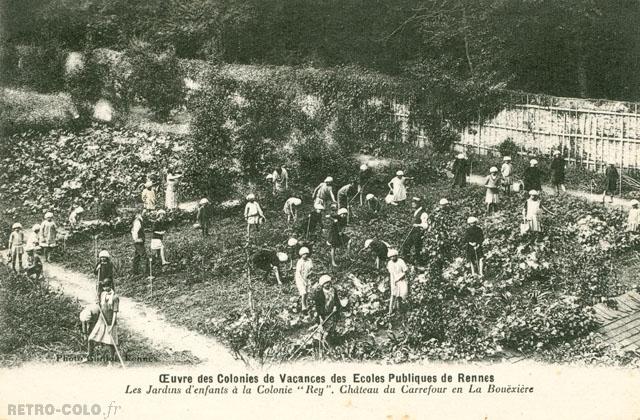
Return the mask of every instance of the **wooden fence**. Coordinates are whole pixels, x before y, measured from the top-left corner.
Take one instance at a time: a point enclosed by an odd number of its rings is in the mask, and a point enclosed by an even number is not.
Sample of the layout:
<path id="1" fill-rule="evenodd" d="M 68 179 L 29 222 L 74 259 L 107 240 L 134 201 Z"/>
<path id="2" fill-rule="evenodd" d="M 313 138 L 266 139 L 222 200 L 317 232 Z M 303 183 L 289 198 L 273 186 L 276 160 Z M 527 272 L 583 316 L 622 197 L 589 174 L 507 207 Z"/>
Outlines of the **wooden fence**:
<path id="1" fill-rule="evenodd" d="M 640 116 L 637 103 L 558 97 L 512 92 L 503 110 L 493 118 L 486 120 L 479 116 L 478 120 L 484 122 L 472 124 L 461 132 L 461 140 L 457 148 L 472 148 L 478 153 L 484 154 L 495 148 L 508 137 L 525 151 L 532 154 L 549 154 L 552 150 L 561 149 L 567 160 L 597 170 L 609 162 L 614 162 L 619 168 L 640 169 Z M 415 130 L 417 145 L 426 144 L 426 137 L 420 127 L 408 127 L 408 107 L 399 105 L 394 102 L 394 110 L 403 130 L 405 140 L 410 130 Z"/>

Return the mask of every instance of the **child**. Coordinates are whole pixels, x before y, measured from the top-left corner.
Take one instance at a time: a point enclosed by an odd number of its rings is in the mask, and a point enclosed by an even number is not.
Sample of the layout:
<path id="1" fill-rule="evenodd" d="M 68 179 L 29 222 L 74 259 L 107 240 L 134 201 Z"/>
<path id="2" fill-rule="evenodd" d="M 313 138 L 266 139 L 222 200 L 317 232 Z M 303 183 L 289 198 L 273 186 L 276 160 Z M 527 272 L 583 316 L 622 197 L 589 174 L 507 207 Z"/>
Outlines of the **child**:
<path id="1" fill-rule="evenodd" d="M 338 208 L 345 208 L 349 211 L 350 204 L 350 200 L 356 196 L 357 192 L 356 184 L 352 182 L 345 185 L 338 190 L 337 197 L 337 204 Z"/>
<path id="2" fill-rule="evenodd" d="M 69 223 L 71 227 L 74 227 L 78 225 L 81 221 L 82 214 L 84 213 L 84 209 L 81 206 L 75 205 L 69 216 Z"/>
<path id="3" fill-rule="evenodd" d="M 407 190 L 405 185 L 405 181 L 413 178 L 405 177 L 403 171 L 400 170 L 396 172 L 396 176 L 387 184 L 390 190 L 390 195 L 394 196 L 393 197 L 393 204 L 397 205 L 405 202 L 407 197 Z"/>
<path id="4" fill-rule="evenodd" d="M 394 249 L 390 249 L 387 255 L 389 259 L 387 267 L 390 277 L 390 286 L 391 294 L 389 308 L 389 315 L 391 315 L 396 308 L 401 309 L 403 300 L 406 300 L 408 293 L 408 284 L 407 277 L 408 267 L 404 261 L 398 257 L 398 251 Z"/>
<path id="5" fill-rule="evenodd" d="M 640 211 L 639 206 L 640 202 L 636 199 L 630 201 L 631 207 L 629 211 L 627 222 L 626 232 L 631 232 L 636 233 L 640 232 Z"/>
<path id="6" fill-rule="evenodd" d="M 98 276 L 96 286 L 96 301 L 99 301 L 101 294 L 104 290 L 104 284 L 105 280 L 110 279 L 113 284 L 114 276 L 114 269 L 113 264 L 110 259 L 110 255 L 108 251 L 102 249 L 98 256 L 98 260 L 94 269 L 94 274 Z"/>
<path id="7" fill-rule="evenodd" d="M 145 209 L 149 211 L 152 211 L 156 209 L 156 196 L 155 192 L 153 188 L 153 182 L 149 179 L 145 184 L 141 196 L 142 201 Z"/>
<path id="8" fill-rule="evenodd" d="M 605 205 L 605 198 L 608 193 L 610 197 L 610 203 L 613 203 L 613 196 L 615 195 L 618 185 L 619 174 L 615 166 L 615 162 L 610 162 L 605 172 L 605 188 L 604 192 L 602 196 L 602 204 Z"/>
<path id="9" fill-rule="evenodd" d="M 313 267 L 313 262 L 309 257 L 310 251 L 306 246 L 299 249 L 299 255 L 300 257 L 297 263 L 294 277 L 296 286 L 301 300 L 302 311 L 305 312 L 308 310 L 306 299 L 310 284 L 309 280 L 309 276 Z"/>
<path id="10" fill-rule="evenodd" d="M 501 184 L 501 181 L 499 177 L 497 167 L 491 167 L 490 172 L 485 181 L 486 193 L 485 198 L 485 202 L 487 206 L 486 213 L 488 215 L 496 211 L 496 207 L 499 200 L 499 192 Z"/>
<path id="11" fill-rule="evenodd" d="M 307 219 L 305 228 L 305 238 L 309 239 L 310 236 L 314 238 L 318 230 L 322 231 L 322 213 L 325 209 L 323 205 L 315 203 L 314 206 L 314 211 L 310 213 Z"/>
<path id="12" fill-rule="evenodd" d="M 34 248 L 39 247 L 39 241 L 40 231 L 41 229 L 40 224 L 34 224 L 32 227 L 32 231 L 28 236 L 27 234 L 26 246 L 30 246 Z"/>
<path id="13" fill-rule="evenodd" d="M 466 186 L 467 178 L 470 174 L 470 170 L 465 154 L 461 153 L 457 155 L 452 167 L 452 170 L 454 174 L 454 180 L 452 188 L 457 186 L 462 188 Z"/>
<path id="14" fill-rule="evenodd" d="M 423 244 L 423 237 L 429 226 L 429 216 L 422 203 L 422 200 L 418 197 L 412 197 L 413 218 L 412 229 L 405 240 L 402 248 L 402 252 L 405 257 L 410 258 L 410 254 L 413 249 L 414 252 L 413 263 L 418 264 L 423 262 L 421 257 Z"/>
<path id="15" fill-rule="evenodd" d="M 33 247 L 28 245 L 24 248 L 27 255 L 27 264 L 25 268 L 25 273 L 28 277 L 38 281 L 42 277 L 43 267 L 41 260 L 36 252 L 40 250 L 40 247 Z"/>
<path id="16" fill-rule="evenodd" d="M 474 276 L 477 273 L 480 277 L 483 277 L 483 264 L 484 260 L 483 247 L 484 237 L 482 229 L 477 225 L 479 220 L 475 217 L 470 217 L 466 220 L 469 226 L 465 234 L 464 240 L 466 252 L 466 257 L 469 262 L 471 267 L 471 271 Z"/>
<path id="17" fill-rule="evenodd" d="M 283 209 L 283 211 L 287 217 L 287 224 L 295 223 L 297 220 L 297 207 L 302 204 L 302 199 L 295 197 L 291 197 L 286 200 Z"/>
<path id="18" fill-rule="evenodd" d="M 57 226 L 53 219 L 53 212 L 45 212 L 45 221 L 41 225 L 40 238 L 39 243 L 43 250 L 44 257 L 47 262 L 51 262 L 51 254 L 57 245 L 56 241 L 57 239 Z"/>
<path id="19" fill-rule="evenodd" d="M 283 167 L 277 167 L 274 171 L 272 175 L 273 183 L 273 194 L 279 193 L 288 190 L 288 174 L 287 170 Z"/>
<path id="20" fill-rule="evenodd" d="M 346 246 L 348 255 L 350 248 L 350 240 L 346 234 L 343 231 L 347 224 L 347 217 L 348 211 L 344 208 L 340 208 L 337 213 L 337 217 L 327 216 L 332 222 L 329 232 L 327 243 L 331 248 L 330 252 L 332 265 L 337 268 L 335 260 L 335 252 L 336 248 Z"/>
<path id="21" fill-rule="evenodd" d="M 323 337 L 330 335 L 333 331 L 337 323 L 337 317 L 341 311 L 341 307 L 336 289 L 332 286 L 332 280 L 330 276 L 326 274 L 319 277 L 319 287 L 315 292 L 313 297 L 314 305 L 316 312 L 316 320 L 321 329 Z"/>
<path id="22" fill-rule="evenodd" d="M 22 271 L 23 265 L 22 261 L 23 261 L 24 246 L 25 240 L 24 233 L 22 230 L 22 225 L 19 223 L 14 223 L 12 226 L 12 231 L 10 235 L 9 240 L 8 247 L 10 251 L 10 256 L 12 264 L 12 268 L 14 272 Z"/>
<path id="23" fill-rule="evenodd" d="M 556 191 L 557 195 L 560 195 L 560 191 L 565 192 L 566 190 L 564 183 L 565 181 L 565 161 L 561 154 L 560 150 L 554 150 L 554 157 L 551 164 L 552 178 L 552 184 Z"/>
<path id="24" fill-rule="evenodd" d="M 536 189 L 529 191 L 529 199 L 525 203 L 523 214 L 524 221 L 529 224 L 529 230 L 532 234 L 533 240 L 537 240 L 542 230 L 541 221 L 542 209 L 541 202 L 539 198 L 539 193 Z"/>
<path id="25" fill-rule="evenodd" d="M 166 213 L 164 210 L 160 210 L 157 212 L 157 216 L 153 226 L 152 238 L 150 244 L 150 249 L 152 252 L 152 258 L 156 259 L 160 259 L 162 266 L 168 265 L 169 263 L 166 259 L 165 252 L 165 248 L 163 243 L 163 239 L 167 229 L 167 223 L 165 219 Z"/>
<path id="26" fill-rule="evenodd" d="M 314 200 L 314 204 L 319 204 L 326 208 L 330 204 L 336 202 L 332 187 L 333 179 L 330 175 L 325 180 L 316 187 L 312 195 L 312 199 Z"/>
<path id="27" fill-rule="evenodd" d="M 104 289 L 101 294 L 99 299 L 100 311 L 97 321 L 88 339 L 88 353 L 87 358 L 91 359 L 93 352 L 96 343 L 101 343 L 106 345 L 110 348 L 111 360 L 115 362 L 115 348 L 118 344 L 117 316 L 119 311 L 119 298 L 115 293 L 111 279 L 105 279 L 103 286 Z"/>
<path id="28" fill-rule="evenodd" d="M 524 191 L 534 190 L 541 191 L 542 187 L 542 171 L 538 167 L 538 161 L 535 159 L 531 159 L 529 167 L 525 169 L 523 176 L 524 187 Z"/>
<path id="29" fill-rule="evenodd" d="M 91 350 L 88 338 L 98 320 L 100 312 L 100 308 L 98 304 L 94 303 L 86 306 L 82 310 L 79 315 L 79 317 L 81 324 L 81 329 L 84 337 L 87 341 L 88 349 L 87 347 L 88 354 Z M 86 357 L 84 361 L 89 360 Z"/>
<path id="30" fill-rule="evenodd" d="M 367 194 L 365 199 L 367 206 L 370 211 L 374 213 L 378 213 L 379 212 L 381 208 L 381 204 L 379 200 L 371 193 Z"/>
<path id="31" fill-rule="evenodd" d="M 252 264 L 255 269 L 262 270 L 264 271 L 263 281 L 266 281 L 271 270 L 275 273 L 277 284 L 282 285 L 279 269 L 279 264 L 287 261 L 288 257 L 286 253 L 278 252 L 267 250 L 261 250 L 252 255 Z"/>
<path id="32" fill-rule="evenodd" d="M 211 214 L 210 213 L 210 209 L 209 200 L 206 198 L 202 198 L 199 202 L 196 216 L 197 222 L 202 232 L 205 237 L 209 235 L 210 219 Z"/>
<path id="33" fill-rule="evenodd" d="M 503 156 L 503 163 L 501 169 L 502 181 L 502 185 L 506 194 L 509 194 L 511 190 L 511 186 L 513 182 L 512 176 L 513 170 L 510 156 Z"/>
<path id="34" fill-rule="evenodd" d="M 364 250 L 370 250 L 375 257 L 376 269 L 380 270 L 380 261 L 386 259 L 388 254 L 389 244 L 383 241 L 372 239 L 365 240 L 363 251 Z"/>
<path id="35" fill-rule="evenodd" d="M 263 212 L 259 204 L 255 200 L 255 195 L 251 193 L 246 196 L 247 203 L 245 207 L 244 214 L 245 219 L 247 223 L 247 241 L 249 241 L 251 235 L 252 225 L 256 231 L 259 231 L 259 225 L 266 220 L 264 216 Z"/>
<path id="36" fill-rule="evenodd" d="M 361 207 L 363 204 L 363 200 L 365 196 L 365 190 L 370 181 L 372 177 L 372 172 L 370 168 L 369 168 L 367 164 L 361 164 L 359 172 L 359 177 L 357 190 L 359 197 Z"/>

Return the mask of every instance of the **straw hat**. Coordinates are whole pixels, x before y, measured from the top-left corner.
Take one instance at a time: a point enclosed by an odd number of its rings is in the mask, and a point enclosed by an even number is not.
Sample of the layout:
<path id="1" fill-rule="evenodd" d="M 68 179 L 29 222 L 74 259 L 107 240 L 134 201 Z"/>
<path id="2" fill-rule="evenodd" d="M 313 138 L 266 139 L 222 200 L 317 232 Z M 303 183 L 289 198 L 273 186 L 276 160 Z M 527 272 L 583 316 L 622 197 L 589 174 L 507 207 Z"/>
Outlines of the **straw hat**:
<path id="1" fill-rule="evenodd" d="M 446 198 L 442 198 L 439 202 L 440 205 L 443 206 L 449 204 L 449 202 Z"/>
<path id="2" fill-rule="evenodd" d="M 299 251 L 299 256 L 308 255 L 310 251 L 309 250 L 307 247 L 301 247 Z"/>
<path id="3" fill-rule="evenodd" d="M 396 256 L 400 255 L 399 254 L 397 250 L 392 248 L 388 250 L 387 257 L 390 258 Z"/>
<path id="4" fill-rule="evenodd" d="M 319 285 L 322 286 L 327 283 L 330 283 L 332 280 L 330 276 L 326 274 L 323 275 L 319 277 Z"/>
<path id="5" fill-rule="evenodd" d="M 246 196 L 246 200 L 251 201 L 249 200 L 253 200 L 255 199 L 255 195 L 252 193 L 251 193 Z"/>
<path id="6" fill-rule="evenodd" d="M 490 169 L 490 173 L 496 173 L 498 172 L 498 168 L 496 167 L 491 167 Z"/>
<path id="7" fill-rule="evenodd" d="M 298 244 L 298 240 L 294 238 L 290 238 L 287 242 L 287 245 L 290 247 L 296 246 Z"/>
<path id="8" fill-rule="evenodd" d="M 110 258 L 110 255 L 108 251 L 104 250 L 103 250 L 98 254 L 99 258 L 103 258 L 104 257 L 106 258 Z"/>
<path id="9" fill-rule="evenodd" d="M 348 210 L 345 208 L 340 208 L 337 213 L 339 215 L 344 215 L 348 214 Z"/>
<path id="10" fill-rule="evenodd" d="M 468 224 L 474 224 L 478 222 L 478 219 L 475 217 L 472 216 L 468 218 L 467 221 Z"/>
<path id="11" fill-rule="evenodd" d="M 285 253 L 281 252 L 277 252 L 277 257 L 280 262 L 286 262 L 288 259 L 288 255 Z"/>

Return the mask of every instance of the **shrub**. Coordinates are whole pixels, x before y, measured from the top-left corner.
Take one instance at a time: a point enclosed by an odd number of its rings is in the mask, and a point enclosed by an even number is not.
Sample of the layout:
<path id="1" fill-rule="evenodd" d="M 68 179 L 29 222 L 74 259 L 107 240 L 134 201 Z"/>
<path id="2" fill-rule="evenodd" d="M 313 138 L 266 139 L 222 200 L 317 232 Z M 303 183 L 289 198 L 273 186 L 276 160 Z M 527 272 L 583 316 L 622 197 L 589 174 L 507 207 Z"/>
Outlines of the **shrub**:
<path id="1" fill-rule="evenodd" d="M 126 56 L 130 60 L 132 71 L 129 82 L 134 99 L 148 105 L 158 118 L 165 119 L 169 116 L 170 112 L 182 103 L 185 93 L 176 55 L 174 50 L 166 50 L 156 54 L 151 45 L 144 43 L 132 43 L 131 47 L 126 51 Z"/>
<path id="2" fill-rule="evenodd" d="M 11 134 L 29 131 L 45 132 L 55 128 L 71 127 L 74 123 L 78 114 L 69 96 L 61 93 L 55 94 L 42 94 L 25 90 L 4 88 L 0 97 L 0 133 Z"/>
<path id="3" fill-rule="evenodd" d="M 84 58 L 81 67 L 66 75 L 65 81 L 66 89 L 71 96 L 77 109 L 81 116 L 87 117 L 92 115 L 94 104 L 103 97 L 107 68 L 99 62 L 94 52 L 89 50 L 84 53 Z"/>
<path id="4" fill-rule="evenodd" d="M 458 132 L 448 125 L 443 125 L 434 129 L 429 131 L 429 140 L 434 150 L 435 151 L 441 153 L 450 151 L 452 147 L 455 143 L 460 141 L 460 135 Z"/>
<path id="5" fill-rule="evenodd" d="M 498 145 L 498 150 L 501 156 L 508 156 L 512 157 L 517 155 L 519 151 L 519 148 L 511 138 L 507 138 Z"/>
<path id="6" fill-rule="evenodd" d="M 22 46 L 17 49 L 18 55 L 17 68 L 13 70 L 15 77 L 14 81 L 17 85 L 31 88 L 39 92 L 44 93 L 61 91 L 64 87 L 64 64 L 66 56 L 66 52 L 55 43 L 51 43 L 41 46 Z"/>

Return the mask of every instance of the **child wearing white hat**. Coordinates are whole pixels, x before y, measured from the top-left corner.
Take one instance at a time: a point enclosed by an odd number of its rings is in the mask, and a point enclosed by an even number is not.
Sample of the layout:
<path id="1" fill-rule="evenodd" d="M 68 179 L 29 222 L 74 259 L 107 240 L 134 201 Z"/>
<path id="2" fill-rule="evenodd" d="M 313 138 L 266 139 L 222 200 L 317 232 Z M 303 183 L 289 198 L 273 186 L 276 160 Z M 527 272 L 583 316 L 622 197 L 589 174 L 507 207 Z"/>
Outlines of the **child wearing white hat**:
<path id="1" fill-rule="evenodd" d="M 538 161 L 535 159 L 530 159 L 530 167 L 526 168 L 523 174 L 524 191 L 528 191 L 532 190 L 541 191 L 542 189 L 542 179 L 543 173 L 538 167 Z"/>
<path id="2" fill-rule="evenodd" d="M 306 247 L 300 247 L 299 254 L 300 257 L 297 262 L 294 277 L 296 287 L 300 296 L 302 311 L 306 311 L 308 309 L 306 299 L 310 285 L 309 277 L 313 268 L 313 263 L 309 256 L 311 251 Z"/>
<path id="3" fill-rule="evenodd" d="M 513 179 L 512 177 L 513 173 L 513 169 L 511 160 L 511 156 L 503 156 L 503 163 L 501 167 L 502 185 L 506 194 L 509 194 L 511 190 L 511 186 L 513 183 Z"/>
<path id="4" fill-rule="evenodd" d="M 12 231 L 10 235 L 9 240 L 8 246 L 10 254 L 10 259 L 12 263 L 12 268 L 14 272 L 22 271 L 23 265 L 23 255 L 24 251 L 25 237 L 22 227 L 21 223 L 16 222 L 12 226 Z"/>
<path id="5" fill-rule="evenodd" d="M 279 268 L 280 263 L 288 262 L 288 257 L 286 253 L 267 250 L 261 250 L 252 255 L 252 264 L 255 269 L 264 271 L 263 281 L 266 281 L 270 272 L 274 272 L 278 284 L 282 285 Z"/>
<path id="6" fill-rule="evenodd" d="M 113 283 L 114 275 L 114 268 L 109 252 L 106 250 L 101 250 L 98 255 L 98 260 L 94 269 L 94 274 L 97 275 L 96 288 L 96 302 L 98 301 L 104 288 L 103 287 L 105 280 L 110 279 Z"/>
<path id="7" fill-rule="evenodd" d="M 539 239 L 540 232 L 542 231 L 541 219 L 542 217 L 543 207 L 537 190 L 533 190 L 529 191 L 529 197 L 525 204 L 523 211 L 524 222 L 529 224 L 529 232 L 531 232 L 533 240 L 535 241 Z"/>
<path id="8" fill-rule="evenodd" d="M 483 275 L 483 268 L 484 256 L 483 249 L 484 235 L 482 230 L 478 225 L 478 219 L 472 216 L 467 219 L 468 227 L 466 231 L 464 241 L 467 261 L 470 263 L 472 274 L 478 274 L 481 278 Z"/>
<path id="9" fill-rule="evenodd" d="M 244 215 L 247 225 L 247 241 L 249 241 L 251 234 L 251 229 L 259 230 L 259 225 L 265 221 L 264 215 L 260 205 L 255 199 L 255 195 L 251 193 L 246 196 L 247 202 L 245 206 Z"/>
<path id="10" fill-rule="evenodd" d="M 341 247 L 345 247 L 348 255 L 350 248 L 350 238 L 343 232 L 347 225 L 347 217 L 348 211 L 344 208 L 340 208 L 337 213 L 337 217 L 328 216 L 331 220 L 331 224 L 327 241 L 327 243 L 331 248 L 330 252 L 332 265 L 337 268 L 337 265 L 335 259 L 335 249 Z"/>
<path id="11" fill-rule="evenodd" d="M 369 184 L 372 178 L 372 171 L 367 164 L 362 164 L 359 169 L 359 175 L 357 188 L 357 192 L 359 196 L 361 206 L 364 204 L 363 199 L 367 195 L 366 190 L 367 185 Z"/>
<path id="12" fill-rule="evenodd" d="M 328 207 L 331 203 L 336 203 L 336 199 L 334 195 L 332 187 L 333 183 L 333 177 L 329 176 L 315 188 L 311 198 L 314 200 L 314 204 L 322 205 L 324 208 Z"/>
<path id="13" fill-rule="evenodd" d="M 498 167 L 491 167 L 490 172 L 485 181 L 486 192 L 485 197 L 485 202 L 487 206 L 486 213 L 487 215 L 492 213 L 496 211 L 496 207 L 499 202 L 499 193 L 501 185 L 501 180 L 498 174 Z"/>
<path id="14" fill-rule="evenodd" d="M 631 207 L 628 214 L 626 232 L 631 232 L 636 233 L 640 232 L 640 211 L 639 207 L 640 203 L 636 198 L 630 201 Z"/>
<path id="15" fill-rule="evenodd" d="M 387 255 L 389 259 L 387 267 L 390 277 L 390 286 L 391 294 L 389 308 L 389 315 L 391 315 L 395 309 L 401 309 L 402 304 L 408 295 L 408 281 L 407 279 L 408 267 L 404 261 L 400 258 L 396 249 L 389 249 Z"/>
<path id="16" fill-rule="evenodd" d="M 302 200 L 297 197 L 291 197 L 286 200 L 283 209 L 283 211 L 287 217 L 287 224 L 295 223 L 297 220 L 297 208 L 302 204 Z"/>
<path id="17" fill-rule="evenodd" d="M 466 186 L 467 178 L 470 174 L 470 168 L 465 155 L 461 153 L 456 156 L 452 166 L 452 171 L 454 175 L 453 187 L 461 187 L 461 188 Z"/>
<path id="18" fill-rule="evenodd" d="M 141 199 L 143 203 L 144 209 L 149 210 L 147 211 L 152 211 L 156 209 L 156 195 L 155 191 L 153 187 L 154 185 L 152 181 L 148 180 L 145 184 L 143 190 L 141 194 Z"/>
<path id="19" fill-rule="evenodd" d="M 44 257 L 47 262 L 51 262 L 51 255 L 52 251 L 56 248 L 57 244 L 57 226 L 53 219 L 53 212 L 46 212 L 44 218 L 45 220 L 41 224 L 40 237 L 39 243 L 43 250 Z"/>
<path id="20" fill-rule="evenodd" d="M 395 177 L 391 179 L 388 185 L 390 191 L 389 195 L 393 197 L 393 203 L 397 205 L 405 202 L 407 198 L 407 189 L 405 184 L 406 180 L 413 179 L 410 177 L 406 177 L 402 170 L 398 170 Z"/>
<path id="21" fill-rule="evenodd" d="M 318 231 L 322 232 L 322 214 L 325 208 L 322 204 L 316 203 L 314 205 L 314 209 L 307 217 L 305 222 L 304 230 L 305 228 L 304 235 L 305 239 L 315 238 Z"/>
<path id="22" fill-rule="evenodd" d="M 366 205 L 370 212 L 377 213 L 379 212 L 381 208 L 381 204 L 379 199 L 373 194 L 372 193 L 368 193 L 365 198 Z"/>
<path id="23" fill-rule="evenodd" d="M 551 182 L 553 186 L 556 190 L 556 194 L 560 195 L 561 191 L 564 192 L 566 191 L 565 182 L 565 161 L 560 151 L 556 149 L 553 153 L 554 156 L 550 166 L 551 172 Z"/>

